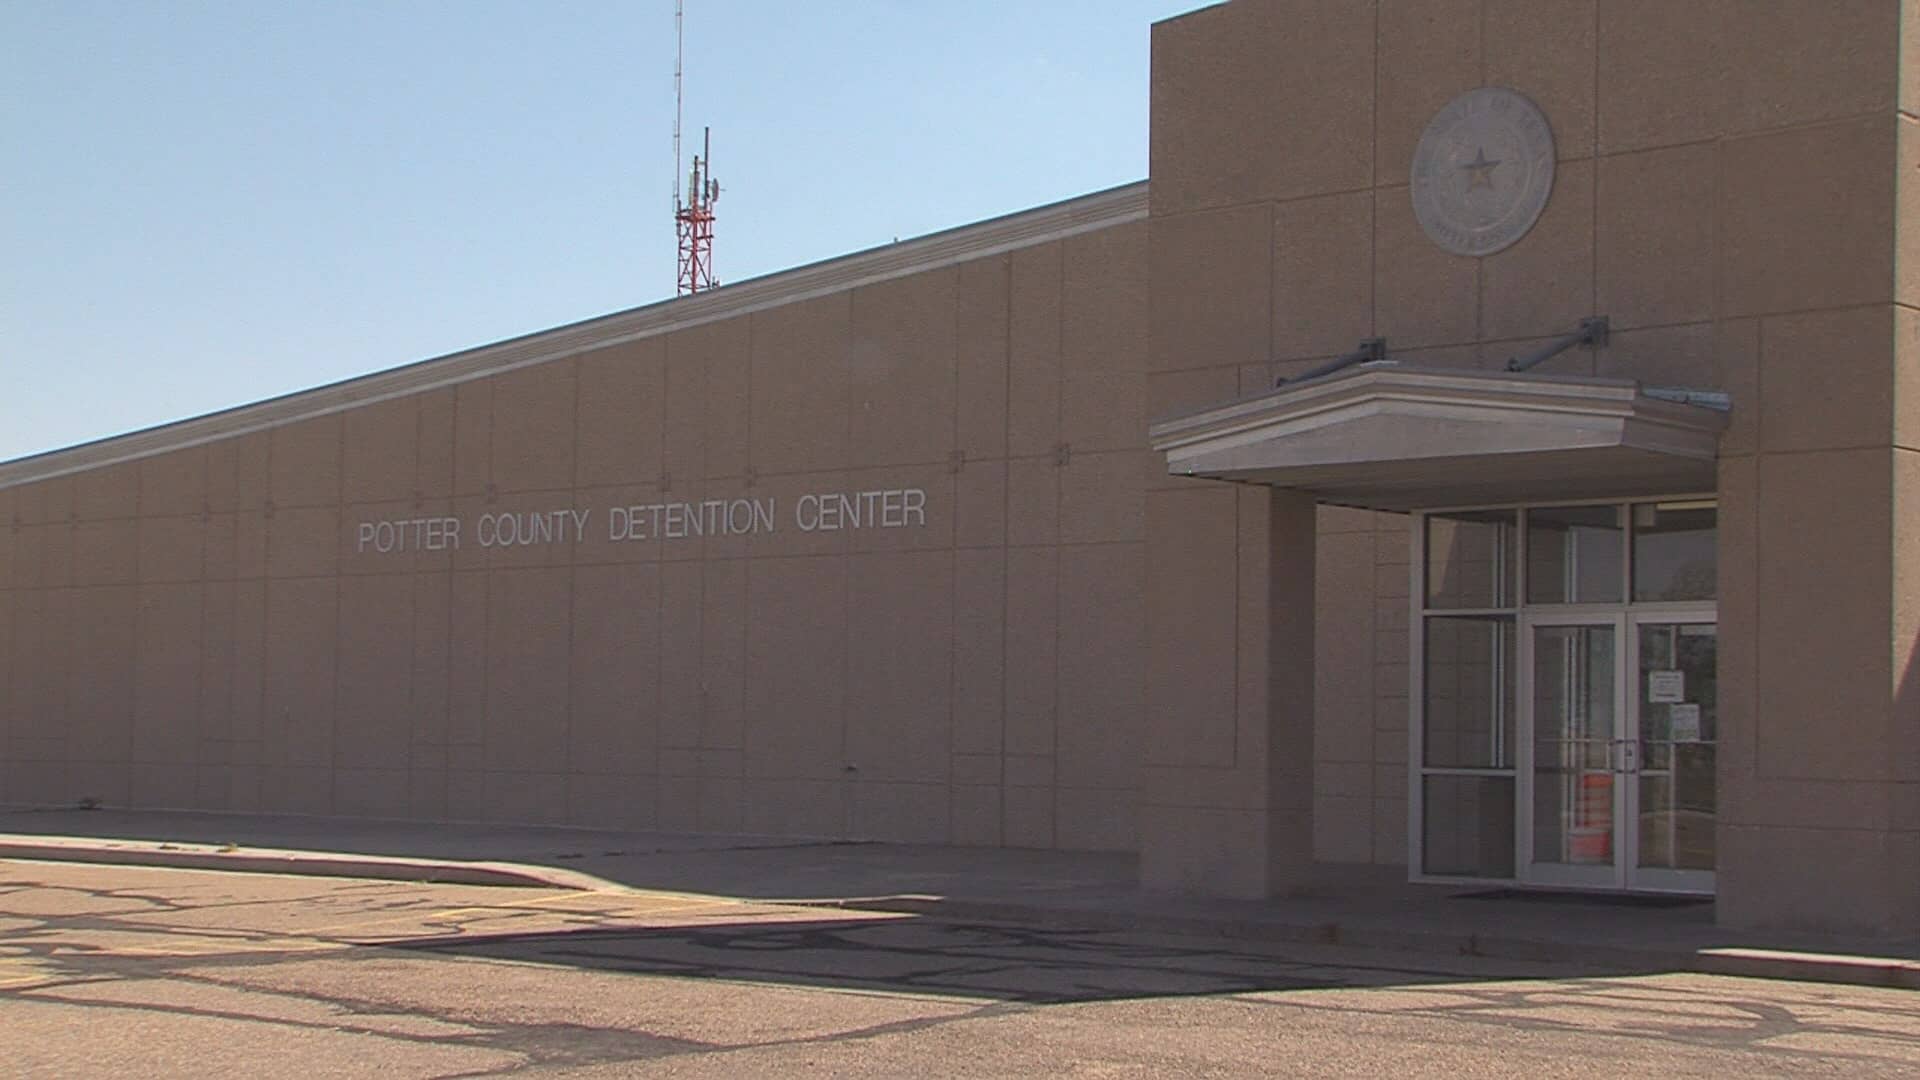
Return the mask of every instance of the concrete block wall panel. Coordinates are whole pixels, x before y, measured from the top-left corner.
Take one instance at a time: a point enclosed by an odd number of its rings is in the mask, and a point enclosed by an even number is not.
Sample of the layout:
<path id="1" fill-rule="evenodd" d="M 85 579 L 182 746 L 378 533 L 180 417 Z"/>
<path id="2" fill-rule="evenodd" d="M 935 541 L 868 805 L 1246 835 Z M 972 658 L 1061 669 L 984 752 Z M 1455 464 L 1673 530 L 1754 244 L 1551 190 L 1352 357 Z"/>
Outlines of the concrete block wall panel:
<path id="1" fill-rule="evenodd" d="M 1916 12 L 1897 0 L 1850 0 L 1828 5 L 1640 0 L 1421 0 L 1405 3 L 1239 0 L 1159 23 L 1153 32 L 1148 420 L 1260 389 L 1376 335 L 1405 363 L 1492 368 L 1590 314 L 1609 314 L 1616 332 L 1606 349 L 1565 354 L 1541 370 L 1726 389 L 1735 407 L 1722 447 L 1722 688 L 1727 697 L 1721 912 L 1728 922 L 1881 930 L 1920 925 L 1911 864 L 1915 762 L 1892 751 L 1915 725 L 1905 688 L 1913 644 L 1900 635 L 1913 607 L 1899 501 L 1905 456 L 1915 445 L 1916 318 L 1920 140 L 1915 125 Z M 1318 597 L 1316 855 L 1326 861 L 1405 859 L 1405 519 L 1323 510 Z M 1559 157 L 1555 190 L 1539 224 L 1515 246 L 1484 259 L 1453 257 L 1428 242 L 1412 216 L 1407 174 L 1414 144 L 1437 107 L 1482 84 L 1516 88 L 1548 113 Z M 1261 632 L 1232 607 L 1188 603 L 1204 588 L 1197 553 L 1224 545 L 1236 525 L 1204 512 L 1206 489 L 1168 477 L 1148 491 L 1148 745 L 1192 756 L 1232 727 L 1236 706 L 1186 665 L 1220 662 L 1192 643 Z M 1832 821 L 1793 873 L 1849 888 L 1774 892 L 1761 807 L 1817 809 L 1819 784 L 1861 792 L 1848 834 Z M 1798 697 L 1818 690 L 1790 641 L 1828 628 L 1833 662 L 1852 674 L 1844 711 Z M 1148 787 L 1171 802 L 1191 783 L 1153 764 Z M 1372 607 L 1343 602 L 1373 560 Z M 1757 685 L 1764 671 L 1801 689 Z M 1181 832 L 1149 821 L 1147 836 Z M 1161 724 L 1191 733 L 1183 746 Z"/>
<path id="2" fill-rule="evenodd" d="M 1139 451 L 1145 426 L 1145 370 L 1149 300 L 1146 255 L 1148 232 L 1144 224 L 1129 224 L 1069 238 L 1063 242 L 1062 262 L 1059 438 L 1077 453 Z"/>
<path id="3" fill-rule="evenodd" d="M 411 500 L 418 487 L 420 433 L 420 399 L 410 396 L 367 405 L 343 414 L 343 501 L 352 503 Z"/>
<path id="4" fill-rule="evenodd" d="M 494 820 L 1121 850 L 1137 844 L 1144 682 L 1145 487 L 1157 474 L 1144 442 L 1147 230 L 1136 222 L 554 359 L 0 493 L 0 802 L 103 803 L 431 819 Z M 626 540 L 612 509 L 705 498 L 773 502 L 773 531 Z M 924 493 L 910 527 L 803 531 L 795 502 L 818 493 L 907 488 Z M 559 535 L 533 544 L 493 544 L 500 522 L 534 516 Z M 368 523 L 434 519 L 436 530 L 367 536 Z"/>
<path id="5" fill-rule="evenodd" d="M 957 383 L 957 267 L 858 288 L 852 293 L 845 349 L 848 386 L 848 465 L 930 463 L 943 462 L 955 446 Z"/>

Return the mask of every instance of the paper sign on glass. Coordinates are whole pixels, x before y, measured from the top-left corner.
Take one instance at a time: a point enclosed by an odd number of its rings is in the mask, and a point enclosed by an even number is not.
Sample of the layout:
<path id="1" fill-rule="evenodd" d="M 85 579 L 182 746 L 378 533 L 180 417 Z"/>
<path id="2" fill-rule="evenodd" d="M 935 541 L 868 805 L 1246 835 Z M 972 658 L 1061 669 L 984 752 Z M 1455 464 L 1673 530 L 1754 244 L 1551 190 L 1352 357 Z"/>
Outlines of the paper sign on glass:
<path id="1" fill-rule="evenodd" d="M 1670 734 L 1670 738 L 1676 742 L 1698 742 L 1701 737 L 1701 706 L 1696 703 L 1672 704 L 1668 711 Z"/>
<path id="2" fill-rule="evenodd" d="M 1685 676 L 1682 670 L 1661 670 L 1649 672 L 1648 693 L 1648 702 L 1658 704 L 1676 704 L 1685 700 Z"/>

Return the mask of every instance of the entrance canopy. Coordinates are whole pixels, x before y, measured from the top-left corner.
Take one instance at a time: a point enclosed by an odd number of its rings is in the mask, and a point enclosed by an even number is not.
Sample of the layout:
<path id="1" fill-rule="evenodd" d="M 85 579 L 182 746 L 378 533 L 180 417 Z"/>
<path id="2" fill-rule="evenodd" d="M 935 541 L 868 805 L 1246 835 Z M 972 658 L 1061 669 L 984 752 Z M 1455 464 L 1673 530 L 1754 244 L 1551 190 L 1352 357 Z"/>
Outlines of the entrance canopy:
<path id="1" fill-rule="evenodd" d="M 1717 393 L 1643 387 L 1634 380 L 1413 368 L 1388 362 L 1367 364 L 1261 395 L 1156 423 L 1149 429 L 1152 446 L 1166 455 L 1170 474 L 1267 484 L 1310 493 L 1324 501 L 1379 510 L 1404 510 L 1482 503 L 1621 497 L 1714 490 L 1718 438 L 1727 423 L 1726 398 Z"/>

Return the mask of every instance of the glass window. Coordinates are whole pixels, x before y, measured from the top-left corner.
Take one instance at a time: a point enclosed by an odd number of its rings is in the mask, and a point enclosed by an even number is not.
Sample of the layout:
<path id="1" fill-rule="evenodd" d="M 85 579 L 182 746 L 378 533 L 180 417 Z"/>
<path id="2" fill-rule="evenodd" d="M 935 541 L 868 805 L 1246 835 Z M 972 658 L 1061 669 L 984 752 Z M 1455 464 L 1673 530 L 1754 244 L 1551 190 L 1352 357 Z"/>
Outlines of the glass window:
<path id="1" fill-rule="evenodd" d="M 1423 873 L 1434 875 L 1507 878 L 1514 877 L 1515 799 L 1512 776 L 1431 775 L 1423 777 Z"/>
<path id="2" fill-rule="evenodd" d="M 1515 641 L 1512 619 L 1507 616 L 1433 616 L 1425 621 L 1423 692 L 1424 766 L 1448 768 L 1511 768 L 1515 693 Z"/>
<path id="3" fill-rule="evenodd" d="M 1438 608 L 1473 609 L 1511 606 L 1511 554 L 1516 528 L 1517 511 L 1499 510 L 1430 515 L 1426 520 L 1425 557 L 1427 607 Z"/>
<path id="4" fill-rule="evenodd" d="M 1714 599 L 1717 594 L 1717 541 L 1716 508 L 1712 502 L 1643 503 L 1633 506 L 1633 600 L 1638 601 L 1681 601 Z"/>
<path id="5" fill-rule="evenodd" d="M 1623 589 L 1625 543 L 1620 506 L 1593 506 L 1532 509 L 1527 513 L 1527 603 L 1534 604 L 1585 603 L 1619 603 Z"/>

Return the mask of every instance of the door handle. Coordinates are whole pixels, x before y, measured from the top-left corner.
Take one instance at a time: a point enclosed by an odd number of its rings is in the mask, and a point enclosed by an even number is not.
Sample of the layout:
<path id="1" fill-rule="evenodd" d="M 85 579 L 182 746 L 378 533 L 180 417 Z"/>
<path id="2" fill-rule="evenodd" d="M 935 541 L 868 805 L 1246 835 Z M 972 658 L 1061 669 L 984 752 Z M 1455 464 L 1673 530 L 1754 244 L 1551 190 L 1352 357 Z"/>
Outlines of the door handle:
<path id="1" fill-rule="evenodd" d="M 1639 773 L 1639 741 L 1634 739 L 1619 739 L 1621 765 L 1619 771 L 1624 774 L 1632 775 Z"/>

